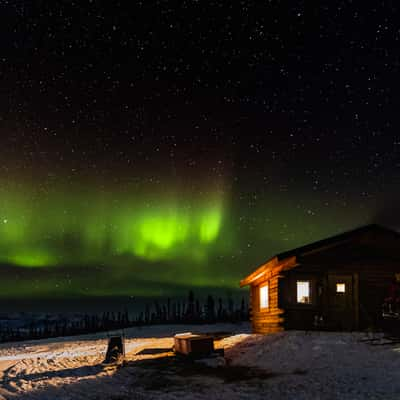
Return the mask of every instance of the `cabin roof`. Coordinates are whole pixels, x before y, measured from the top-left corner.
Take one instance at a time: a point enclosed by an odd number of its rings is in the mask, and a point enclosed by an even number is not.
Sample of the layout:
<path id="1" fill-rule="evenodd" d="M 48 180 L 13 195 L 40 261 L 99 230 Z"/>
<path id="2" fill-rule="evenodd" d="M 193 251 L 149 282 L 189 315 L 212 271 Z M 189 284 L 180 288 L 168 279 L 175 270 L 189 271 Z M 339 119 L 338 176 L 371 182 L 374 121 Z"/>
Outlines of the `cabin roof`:
<path id="1" fill-rule="evenodd" d="M 375 224 L 371 224 L 364 226 L 336 235 L 280 253 L 269 259 L 266 263 L 262 265 L 240 282 L 241 287 L 248 285 L 262 276 L 268 271 L 276 270 L 289 269 L 298 265 L 297 258 L 309 253 L 320 251 L 337 246 L 350 241 L 357 237 L 368 233 L 392 235 L 398 239 L 400 239 L 400 233 L 388 228 Z"/>
<path id="2" fill-rule="evenodd" d="M 343 242 L 354 239 L 354 237 L 370 232 L 383 233 L 395 235 L 400 238 L 400 234 L 393 230 L 382 226 L 377 224 L 371 224 L 364 226 L 332 236 L 309 244 L 298 247 L 294 249 L 279 253 L 275 256 L 280 260 L 293 256 L 298 256 L 322 248 L 330 247 L 332 245 L 336 245 Z"/>

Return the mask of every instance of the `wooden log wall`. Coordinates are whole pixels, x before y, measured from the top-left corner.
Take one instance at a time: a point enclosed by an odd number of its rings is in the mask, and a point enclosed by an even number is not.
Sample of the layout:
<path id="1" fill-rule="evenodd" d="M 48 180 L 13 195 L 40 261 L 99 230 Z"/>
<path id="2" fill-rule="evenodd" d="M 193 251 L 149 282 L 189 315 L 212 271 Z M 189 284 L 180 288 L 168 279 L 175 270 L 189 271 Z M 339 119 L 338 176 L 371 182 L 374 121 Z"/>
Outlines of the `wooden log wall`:
<path id="1" fill-rule="evenodd" d="M 282 331 L 284 321 L 283 314 L 283 310 L 279 308 L 279 293 L 278 289 L 279 285 L 279 275 L 272 277 L 267 280 L 259 280 L 253 284 L 251 288 L 252 296 L 252 327 L 254 333 L 262 333 L 262 334 Z M 269 299 L 269 307 L 265 309 L 260 309 L 260 287 L 268 283 Z"/>

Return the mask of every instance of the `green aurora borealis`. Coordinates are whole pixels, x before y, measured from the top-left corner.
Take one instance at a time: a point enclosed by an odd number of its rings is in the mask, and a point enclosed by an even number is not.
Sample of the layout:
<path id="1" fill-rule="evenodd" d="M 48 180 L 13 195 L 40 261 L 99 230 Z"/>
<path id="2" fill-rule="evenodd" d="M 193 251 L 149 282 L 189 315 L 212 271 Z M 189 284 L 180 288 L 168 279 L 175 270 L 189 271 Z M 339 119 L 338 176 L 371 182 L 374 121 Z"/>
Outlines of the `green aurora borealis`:
<path id="1" fill-rule="evenodd" d="M 231 245 L 229 235 L 225 234 L 222 241 L 221 233 L 226 222 L 225 208 L 226 202 L 223 191 L 217 188 L 211 193 L 204 192 L 196 195 L 169 189 L 154 191 L 130 187 L 104 189 L 104 185 L 84 184 L 56 184 L 43 190 L 43 185 L 12 184 L 3 180 L 0 191 L 0 262 L 3 266 L 0 297 L 24 298 L 31 297 L 122 296 L 154 296 L 174 293 L 177 287 L 205 286 L 232 286 L 232 280 L 215 282 L 215 276 L 209 274 L 210 260 L 217 254 L 227 254 Z"/>
<path id="2" fill-rule="evenodd" d="M 21 179 L 12 182 L 5 180 L 1 181 L 0 206 L 0 260 L 2 267 L 0 299 L 50 298 L 54 299 L 138 296 L 149 297 L 182 295 L 190 288 L 200 291 L 235 291 L 238 287 L 238 281 L 250 270 L 276 253 L 334 233 L 364 222 L 367 217 L 367 209 L 343 211 L 340 203 L 332 204 L 317 215 L 309 211 L 322 208 L 324 198 L 309 198 L 305 209 L 294 206 L 290 198 L 273 193 L 256 207 L 248 208 L 245 214 L 239 209 L 244 207 L 232 193 L 232 188 L 223 183 L 203 185 L 209 187 L 189 191 L 170 183 L 161 189 L 125 184 L 118 186 L 83 182 L 79 180 L 72 183 L 32 184 L 22 183 Z M 331 211 L 337 216 L 336 221 L 331 221 Z"/>
<path id="3" fill-rule="evenodd" d="M 150 199 L 137 200 L 134 196 L 127 195 L 122 199 L 116 195 L 99 198 L 78 193 L 64 193 L 56 195 L 47 195 L 45 200 L 38 198 L 35 203 L 23 200 L 23 195 L 14 193 L 3 194 L 1 201 L 2 218 L 0 226 L 0 237 L 1 261 L 24 267 L 46 267 L 64 264 L 84 264 L 108 260 L 120 255 L 129 255 L 148 261 L 168 260 L 178 256 L 193 261 L 200 261 L 206 256 L 208 247 L 216 241 L 220 232 L 223 215 L 223 201 L 216 196 L 206 201 L 201 201 L 194 205 L 190 201 L 159 198 L 158 202 Z"/>

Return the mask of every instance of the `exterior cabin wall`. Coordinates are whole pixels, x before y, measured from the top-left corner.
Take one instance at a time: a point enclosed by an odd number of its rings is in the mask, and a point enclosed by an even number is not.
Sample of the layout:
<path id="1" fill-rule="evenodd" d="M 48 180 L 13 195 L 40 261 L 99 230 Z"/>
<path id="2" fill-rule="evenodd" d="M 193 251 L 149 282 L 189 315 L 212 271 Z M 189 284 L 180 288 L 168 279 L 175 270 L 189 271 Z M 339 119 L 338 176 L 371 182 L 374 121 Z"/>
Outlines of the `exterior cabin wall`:
<path id="1" fill-rule="evenodd" d="M 322 279 L 321 274 L 317 274 L 312 272 L 301 272 L 289 271 L 281 281 L 280 302 L 281 306 L 284 311 L 284 329 L 300 329 L 307 330 L 315 328 L 316 316 L 322 315 L 322 306 L 323 306 L 321 297 L 322 293 L 320 289 L 322 284 Z M 310 294 L 310 303 L 299 303 L 297 300 L 297 281 L 309 282 Z"/>
<path id="2" fill-rule="evenodd" d="M 380 320 L 382 303 L 387 296 L 389 287 L 394 278 L 395 274 L 400 272 L 400 263 L 384 261 L 374 263 L 362 262 L 343 264 L 325 264 L 325 266 L 311 264 L 307 265 L 304 264 L 279 275 L 255 282 L 251 287 L 252 311 L 252 325 L 254 333 L 266 333 L 275 332 L 287 329 L 300 329 L 304 330 L 317 329 L 344 330 L 356 330 L 379 326 Z M 305 304 L 297 302 L 297 281 L 309 281 L 310 293 L 310 302 Z M 268 283 L 269 293 L 269 307 L 265 309 L 260 309 L 260 288 Z M 346 294 L 336 296 L 336 282 L 346 281 Z M 347 300 L 342 302 L 343 297 L 347 295 Z"/>
<path id="3" fill-rule="evenodd" d="M 269 333 L 282 331 L 284 329 L 282 324 L 283 320 L 282 316 L 283 310 L 279 309 L 278 298 L 278 284 L 279 279 L 277 275 L 266 280 L 260 280 L 251 286 L 252 316 L 252 328 L 254 333 Z M 268 308 L 261 308 L 260 301 L 260 288 L 265 285 L 268 285 Z"/>
<path id="4" fill-rule="evenodd" d="M 360 326 L 364 328 L 369 328 L 379 325 L 381 316 L 383 300 L 388 296 L 388 290 L 391 283 L 393 282 L 395 274 L 400 272 L 400 264 L 394 264 L 385 266 L 379 265 L 370 266 L 361 270 L 359 274 L 360 286 L 359 298 L 360 318 Z"/>
<path id="5" fill-rule="evenodd" d="M 276 332 L 285 329 L 310 329 L 353 330 L 379 327 L 381 322 L 382 305 L 389 292 L 390 285 L 395 279 L 395 275 L 400 273 L 399 233 L 374 225 L 365 227 L 279 254 L 272 258 L 242 281 L 242 285 L 251 284 L 252 321 L 254 333 Z M 260 307 L 260 288 L 266 284 L 269 288 L 269 307 Z M 309 295 L 302 295 L 304 288 L 298 281 L 309 282 Z M 299 287 L 299 300 L 297 296 L 297 287 Z M 312 299 L 304 301 L 305 297 Z"/>

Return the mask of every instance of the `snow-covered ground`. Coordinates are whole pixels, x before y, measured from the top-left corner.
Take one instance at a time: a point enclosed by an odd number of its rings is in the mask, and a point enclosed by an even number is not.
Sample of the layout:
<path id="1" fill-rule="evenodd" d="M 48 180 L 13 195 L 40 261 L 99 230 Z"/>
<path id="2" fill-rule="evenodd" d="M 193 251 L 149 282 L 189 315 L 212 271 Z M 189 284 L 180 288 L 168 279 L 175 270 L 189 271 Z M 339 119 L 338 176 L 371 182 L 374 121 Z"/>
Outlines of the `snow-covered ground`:
<path id="1" fill-rule="evenodd" d="M 86 399 L 111 399 L 115 400 L 132 399 L 290 399 L 400 399 L 400 344 L 387 344 L 383 341 L 368 342 L 366 333 L 328 333 L 291 331 L 263 336 L 249 334 L 249 325 L 218 324 L 206 326 L 158 326 L 142 328 L 133 328 L 125 331 L 127 359 L 126 365 L 120 369 L 105 368 L 101 365 L 106 350 L 107 334 L 101 334 L 0 345 L 0 399 Z M 174 356 L 171 350 L 174 333 L 187 332 L 227 332 L 231 333 L 216 341 L 216 347 L 225 349 L 226 365 L 215 368 Z"/>

